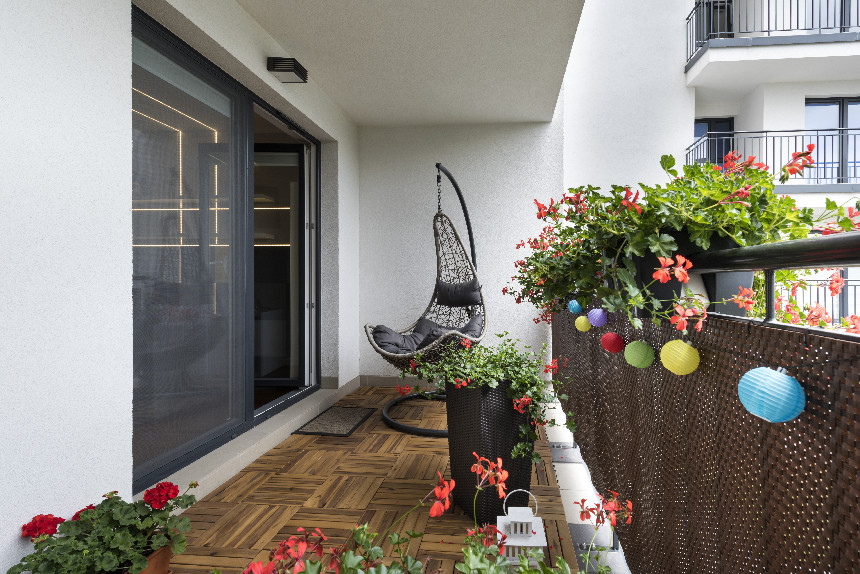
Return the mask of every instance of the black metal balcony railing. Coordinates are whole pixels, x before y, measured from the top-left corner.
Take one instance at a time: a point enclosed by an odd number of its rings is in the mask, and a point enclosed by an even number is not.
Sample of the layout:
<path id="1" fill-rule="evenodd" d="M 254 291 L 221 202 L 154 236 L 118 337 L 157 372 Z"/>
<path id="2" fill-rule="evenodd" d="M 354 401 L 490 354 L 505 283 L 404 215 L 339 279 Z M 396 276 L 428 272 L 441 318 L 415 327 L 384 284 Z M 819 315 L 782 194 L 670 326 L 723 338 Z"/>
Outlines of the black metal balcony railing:
<path id="1" fill-rule="evenodd" d="M 819 184 L 860 183 L 860 127 L 823 130 L 747 131 L 723 132 L 707 132 L 686 149 L 686 164 L 707 162 L 721 164 L 725 155 L 731 151 L 736 151 L 744 157 L 755 156 L 757 162 L 767 163 L 774 172 L 791 160 L 793 152 L 805 151 L 810 143 L 815 145 L 813 156 L 815 163 L 804 170 L 803 177 L 793 178 L 789 182 L 799 184 Z"/>
<path id="2" fill-rule="evenodd" d="M 808 305 L 820 304 L 825 308 L 835 324 L 838 324 L 841 318 L 858 314 L 860 310 L 860 280 L 849 280 L 846 281 L 839 295 L 831 296 L 827 282 L 807 281 L 808 287 L 804 289 L 798 289 L 794 297 L 801 309 Z M 790 289 L 777 288 L 776 294 L 786 302 L 790 295 Z"/>
<path id="3" fill-rule="evenodd" d="M 812 33 L 822 33 L 850 31 L 860 26 L 860 0 L 698 0 L 687 18 L 687 61 L 711 39 Z"/>

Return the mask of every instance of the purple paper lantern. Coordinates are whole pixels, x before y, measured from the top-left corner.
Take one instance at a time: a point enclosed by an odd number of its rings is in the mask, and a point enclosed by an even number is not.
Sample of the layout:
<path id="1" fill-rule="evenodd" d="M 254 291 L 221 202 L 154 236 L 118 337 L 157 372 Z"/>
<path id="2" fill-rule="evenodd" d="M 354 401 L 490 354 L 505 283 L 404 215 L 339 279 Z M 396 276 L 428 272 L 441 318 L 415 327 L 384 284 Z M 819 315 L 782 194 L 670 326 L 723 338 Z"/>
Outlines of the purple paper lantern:
<path id="1" fill-rule="evenodd" d="M 608 313 L 604 310 L 600 308 L 596 308 L 589 311 L 587 315 L 588 320 L 591 325 L 595 327 L 602 327 L 607 323 L 608 319 Z"/>

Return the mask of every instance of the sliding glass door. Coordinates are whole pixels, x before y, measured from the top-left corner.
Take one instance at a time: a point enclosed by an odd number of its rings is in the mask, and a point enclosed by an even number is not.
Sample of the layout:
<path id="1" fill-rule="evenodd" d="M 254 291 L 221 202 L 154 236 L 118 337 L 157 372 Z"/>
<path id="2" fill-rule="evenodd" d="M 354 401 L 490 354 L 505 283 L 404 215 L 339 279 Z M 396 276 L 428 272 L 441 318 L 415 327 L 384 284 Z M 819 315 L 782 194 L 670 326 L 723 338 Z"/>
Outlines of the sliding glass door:
<path id="1" fill-rule="evenodd" d="M 312 231 L 317 189 L 311 187 L 308 163 L 316 145 L 245 89 L 195 54 L 135 9 L 132 70 L 133 174 L 132 214 L 134 357 L 133 450 L 135 491 L 139 491 L 241 433 L 316 387 L 313 304 L 317 292 L 311 286 L 317 260 L 309 256 L 318 236 Z"/>

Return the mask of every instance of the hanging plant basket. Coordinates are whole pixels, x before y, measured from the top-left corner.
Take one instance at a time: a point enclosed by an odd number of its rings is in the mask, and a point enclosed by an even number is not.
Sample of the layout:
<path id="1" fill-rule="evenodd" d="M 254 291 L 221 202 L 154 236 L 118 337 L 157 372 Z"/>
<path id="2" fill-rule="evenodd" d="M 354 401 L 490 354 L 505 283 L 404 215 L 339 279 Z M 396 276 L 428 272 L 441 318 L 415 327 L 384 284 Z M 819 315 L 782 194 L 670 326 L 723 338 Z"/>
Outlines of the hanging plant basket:
<path id="1" fill-rule="evenodd" d="M 505 485 L 509 492 L 518 489 L 528 490 L 531 485 L 532 461 L 527 457 L 510 458 L 511 452 L 521 440 L 519 426 L 530 423 L 527 414 L 516 411 L 513 407 L 513 400 L 508 395 L 510 382 L 504 381 L 494 388 L 484 385 L 479 388 L 456 388 L 451 384 L 446 384 L 448 436 L 451 476 L 457 482 L 453 494 L 454 503 L 475 519 L 478 525 L 495 524 L 498 516 L 503 514 L 502 504 L 504 499 L 499 497 L 496 487 L 488 486 L 479 493 L 473 515 L 476 475 L 469 470 L 476 461 L 473 452 L 495 462 L 497 458 L 502 458 L 502 468 L 510 473 Z M 509 504 L 524 506 L 528 503 L 527 494 L 516 493 L 509 499 Z"/>

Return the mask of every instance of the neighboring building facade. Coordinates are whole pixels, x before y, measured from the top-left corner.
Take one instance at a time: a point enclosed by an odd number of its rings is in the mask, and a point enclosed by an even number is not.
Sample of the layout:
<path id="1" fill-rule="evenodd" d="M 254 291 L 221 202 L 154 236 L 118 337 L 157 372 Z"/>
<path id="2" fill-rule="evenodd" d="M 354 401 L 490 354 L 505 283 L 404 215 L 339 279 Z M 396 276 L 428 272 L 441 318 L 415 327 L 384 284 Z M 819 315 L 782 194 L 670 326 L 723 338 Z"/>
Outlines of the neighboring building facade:
<path id="1" fill-rule="evenodd" d="M 266 2 L 255 0 L 80 0 L 43 3 L 9 0 L 0 6 L 0 46 L 7 55 L 0 101 L 0 164 L 5 175 L 0 235 L 6 261 L 0 279 L 4 346 L 0 347 L 3 501 L 0 506 L 0 569 L 6 569 L 31 547 L 20 535 L 20 525 L 39 512 L 67 516 L 114 488 L 127 497 L 166 477 L 180 483 L 198 479 L 204 495 L 361 382 L 378 384 L 398 374 L 372 351 L 361 327 L 367 322 L 404 326 L 418 317 L 434 289 L 435 263 L 431 220 L 436 208 L 435 162 L 450 168 L 464 191 L 475 233 L 479 275 L 484 286 L 490 333 L 508 330 L 530 345 L 548 340 L 547 326 L 531 322 L 535 312 L 500 294 L 514 267 L 516 241 L 540 231 L 531 199 L 561 191 L 563 124 L 559 96 L 582 1 L 535 5 L 444 2 Z M 309 83 L 281 84 L 265 66 L 269 57 L 294 57 L 309 70 Z M 442 206 L 463 232 L 465 227 L 456 197 L 446 182 Z"/>
<path id="2" fill-rule="evenodd" d="M 860 0 L 669 0 L 656 5 L 621 0 L 585 3 L 565 79 L 565 122 L 564 185 L 570 187 L 591 184 L 607 188 L 611 184 L 628 185 L 660 183 L 667 180 L 658 163 L 662 154 L 673 154 L 678 164 L 702 161 L 721 163 L 726 152 L 734 150 L 768 164 L 774 172 L 791 159 L 791 154 L 814 142 L 816 167 L 778 187 L 776 193 L 792 195 L 800 205 L 822 211 L 827 197 L 841 204 L 860 195 Z M 848 288 L 844 292 L 852 299 L 860 281 L 860 268 L 847 269 Z M 826 289 L 820 289 L 820 300 L 830 309 L 833 301 Z M 856 311 L 857 302 L 844 304 L 842 309 Z"/>

